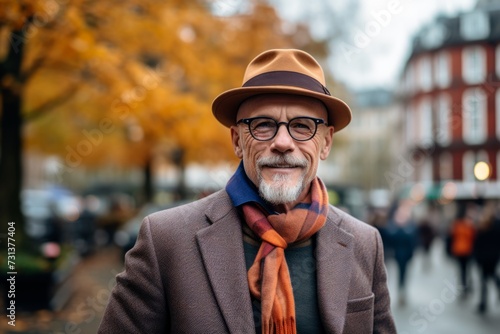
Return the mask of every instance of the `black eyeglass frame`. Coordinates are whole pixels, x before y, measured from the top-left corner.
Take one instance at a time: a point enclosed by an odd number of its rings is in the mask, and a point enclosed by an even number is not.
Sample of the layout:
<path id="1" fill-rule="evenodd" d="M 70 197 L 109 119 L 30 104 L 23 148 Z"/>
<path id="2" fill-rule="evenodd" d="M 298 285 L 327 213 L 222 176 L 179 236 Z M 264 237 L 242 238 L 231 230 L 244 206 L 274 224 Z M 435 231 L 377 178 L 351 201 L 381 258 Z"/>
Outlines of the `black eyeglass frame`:
<path id="1" fill-rule="evenodd" d="M 288 122 L 279 122 L 274 119 L 270 117 L 264 116 L 257 116 L 259 117 L 245 118 L 241 119 L 236 122 L 237 125 L 242 124 L 242 123 L 248 125 L 248 129 L 251 135 L 255 140 L 260 141 L 268 141 L 273 139 L 277 134 L 281 125 L 285 125 L 290 136 L 292 138 L 296 141 L 303 142 L 310 140 L 317 134 L 318 125 L 324 124 L 325 126 L 329 126 L 323 119 L 305 116 L 301 116 L 290 119 Z M 308 119 L 314 121 L 315 127 L 314 131 L 310 137 L 306 139 L 298 139 L 293 136 L 290 130 L 289 126 L 293 121 L 298 119 Z M 252 131 L 250 125 L 252 121 L 257 119 L 263 119 L 273 121 L 276 125 L 275 133 L 271 137 L 267 139 L 260 139 L 255 136 Z"/>

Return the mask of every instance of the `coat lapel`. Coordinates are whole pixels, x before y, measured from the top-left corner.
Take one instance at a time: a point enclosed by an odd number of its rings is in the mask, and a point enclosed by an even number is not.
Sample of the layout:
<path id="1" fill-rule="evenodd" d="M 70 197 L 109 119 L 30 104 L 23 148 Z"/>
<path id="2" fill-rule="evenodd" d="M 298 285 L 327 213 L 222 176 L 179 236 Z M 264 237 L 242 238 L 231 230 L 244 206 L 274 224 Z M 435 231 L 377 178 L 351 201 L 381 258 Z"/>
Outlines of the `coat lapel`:
<path id="1" fill-rule="evenodd" d="M 207 217 L 213 224 L 197 233 L 197 240 L 205 267 L 221 312 L 226 322 L 229 332 L 234 333 L 255 333 L 255 327 L 247 278 L 243 247 L 243 237 L 239 218 L 228 197 L 225 192 L 221 192 L 221 201 L 215 201 L 211 209 L 207 210 Z"/>
<path id="2" fill-rule="evenodd" d="M 338 227 L 342 219 L 331 209 L 328 219 L 324 227 L 318 232 L 316 253 L 318 270 L 317 274 L 318 288 L 318 295 L 320 314 L 327 333 L 342 333 L 344 327 L 350 281 L 351 277 L 352 265 L 354 259 L 353 246 L 353 235 Z"/>
<path id="3" fill-rule="evenodd" d="M 217 301 L 230 333 L 255 333 L 255 329 L 243 249 L 243 238 L 239 218 L 226 193 L 221 191 L 220 199 L 207 211 L 207 217 L 212 224 L 197 233 L 197 240 L 205 267 Z M 338 227 L 342 219 L 331 209 L 326 224 L 318 233 L 316 247 L 318 294 L 320 313 L 326 332 L 341 334 L 344 326 L 354 253 L 353 235 Z"/>

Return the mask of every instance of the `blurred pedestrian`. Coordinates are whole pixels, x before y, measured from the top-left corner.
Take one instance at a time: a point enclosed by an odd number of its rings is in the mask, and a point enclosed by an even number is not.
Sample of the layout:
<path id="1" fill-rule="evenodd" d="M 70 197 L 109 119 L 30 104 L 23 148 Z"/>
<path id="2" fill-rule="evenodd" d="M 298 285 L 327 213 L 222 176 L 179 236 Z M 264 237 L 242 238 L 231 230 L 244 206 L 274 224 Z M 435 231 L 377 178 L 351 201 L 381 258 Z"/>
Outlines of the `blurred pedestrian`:
<path id="1" fill-rule="evenodd" d="M 99 201 L 96 196 L 89 195 L 80 199 L 81 211 L 77 220 L 73 223 L 74 229 L 74 233 L 73 235 L 75 247 L 81 256 L 86 256 L 92 254 L 95 249 L 95 235 L 97 224 L 98 215 L 97 211 L 99 207 Z"/>
<path id="2" fill-rule="evenodd" d="M 44 223 L 45 227 L 45 233 L 42 239 L 45 242 L 54 242 L 58 244 L 61 244 L 65 242 L 65 232 L 64 228 L 65 224 L 64 219 L 62 218 L 56 202 L 51 202 L 49 205 L 49 215 L 45 219 Z"/>
<path id="3" fill-rule="evenodd" d="M 465 297 L 470 291 L 471 287 L 469 283 L 468 276 L 469 266 L 473 250 L 476 231 L 473 220 L 467 215 L 467 211 L 464 207 L 460 211 L 455 220 L 453 221 L 450 232 L 450 251 L 453 258 L 457 261 L 459 268 L 459 272 L 460 282 L 463 289 L 463 296 Z"/>
<path id="4" fill-rule="evenodd" d="M 375 209 L 370 212 L 368 220 L 369 224 L 376 228 L 379 232 L 381 236 L 383 242 L 384 250 L 384 254 L 386 259 L 393 257 L 392 250 L 390 246 L 390 242 L 388 234 L 388 218 L 386 210 L 382 209 Z"/>
<path id="5" fill-rule="evenodd" d="M 212 110 L 217 120 L 230 129 L 230 138 L 235 154 L 242 161 L 224 189 L 198 201 L 149 215 L 144 219 L 135 246 L 126 255 L 124 272 L 119 274 L 98 333 L 370 333 L 395 333 L 384 263 L 382 241 L 377 230 L 329 204 L 327 189 L 317 174 L 318 162 L 327 158 L 332 147 L 333 133 L 348 125 L 351 117 L 350 110 L 344 102 L 332 96 L 326 87 L 323 72 L 318 62 L 304 51 L 291 49 L 276 49 L 263 52 L 247 66 L 243 86 L 222 93 L 213 101 Z"/>
<path id="6" fill-rule="evenodd" d="M 421 220 L 418 226 L 418 232 L 419 246 L 421 247 L 423 254 L 423 270 L 429 270 L 431 263 L 431 257 L 430 250 L 436 235 L 436 232 L 429 219 L 425 218 L 425 219 Z"/>
<path id="7" fill-rule="evenodd" d="M 482 314 L 487 311 L 487 285 L 490 280 L 497 284 L 496 269 L 500 255 L 500 237 L 497 226 L 494 225 L 498 223 L 496 220 L 494 204 L 490 202 L 484 209 L 479 222 L 474 245 L 474 257 L 480 269 L 480 299 L 478 307 L 478 312 Z"/>
<path id="8" fill-rule="evenodd" d="M 129 207 L 120 195 L 115 197 L 111 198 L 111 202 L 110 207 L 108 212 L 100 216 L 97 222 L 97 226 L 99 230 L 97 232 L 98 238 L 97 236 L 99 246 L 111 245 L 113 241 L 115 233 L 121 225 L 122 226 L 131 216 L 131 211 Z"/>
<path id="9" fill-rule="evenodd" d="M 406 287 L 408 266 L 413 256 L 418 240 L 418 233 L 416 224 L 412 216 L 412 210 L 413 206 L 410 201 L 404 201 L 397 205 L 393 212 L 389 217 L 388 226 L 388 231 L 389 243 L 398 268 L 398 301 L 401 306 L 406 305 L 407 294 Z"/>

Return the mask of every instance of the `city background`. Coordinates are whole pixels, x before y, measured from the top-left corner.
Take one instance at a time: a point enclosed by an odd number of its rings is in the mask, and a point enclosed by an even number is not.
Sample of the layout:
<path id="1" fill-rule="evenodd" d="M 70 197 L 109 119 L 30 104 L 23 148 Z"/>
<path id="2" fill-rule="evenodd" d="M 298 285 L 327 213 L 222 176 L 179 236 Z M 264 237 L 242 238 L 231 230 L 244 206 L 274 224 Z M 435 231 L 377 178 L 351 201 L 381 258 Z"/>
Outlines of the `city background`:
<path id="1" fill-rule="evenodd" d="M 1 333 L 95 333 L 117 274 L 122 270 L 124 255 L 133 245 L 142 219 L 148 214 L 203 197 L 224 187 L 239 163 L 231 147 L 229 130 L 216 122 L 211 113 L 211 101 L 222 91 L 239 86 L 247 63 L 260 52 L 272 48 L 300 48 L 312 54 L 324 67 L 330 92 L 350 104 L 354 118 L 349 126 L 334 136 L 334 146 L 328 160 L 320 162 L 319 175 L 328 187 L 330 203 L 379 229 L 384 240 L 393 312 L 400 333 L 498 333 L 500 321 L 500 198 L 500 0 L 417 1 L 413 0 L 297 1 L 270 0 L 122 1 L 4 0 L 0 2 L 0 248 L 2 308 Z M 15 326 L 9 325 L 9 272 L 16 270 Z M 484 280 L 485 262 L 498 268 Z M 465 249 L 453 244 L 464 230 Z M 15 266 L 9 269 L 9 256 L 15 247 Z M 410 219 L 399 219 L 406 212 Z"/>

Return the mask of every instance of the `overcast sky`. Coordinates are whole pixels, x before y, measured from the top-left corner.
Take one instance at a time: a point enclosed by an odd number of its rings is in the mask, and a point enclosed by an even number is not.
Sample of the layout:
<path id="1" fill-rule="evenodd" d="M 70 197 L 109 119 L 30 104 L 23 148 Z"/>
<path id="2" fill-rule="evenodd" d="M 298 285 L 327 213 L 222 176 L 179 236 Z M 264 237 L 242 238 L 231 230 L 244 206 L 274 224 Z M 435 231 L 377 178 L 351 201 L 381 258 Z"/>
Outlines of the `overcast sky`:
<path id="1" fill-rule="evenodd" d="M 380 87 L 392 88 L 397 85 L 397 80 L 410 49 L 412 36 L 425 24 L 430 22 L 440 13 L 447 15 L 452 15 L 469 10 L 474 7 L 476 0 L 360 0 L 360 5 L 357 17 L 352 16 L 351 31 L 342 41 L 335 44 L 330 64 L 331 64 L 333 76 L 338 80 L 344 82 L 350 89 L 357 90 L 365 88 Z M 283 16 L 296 19 L 303 13 L 314 9 L 310 9 L 322 0 L 286 0 L 284 7 L 281 11 Z M 332 6 L 343 8 L 347 0 L 323 0 L 331 2 Z M 318 24 L 316 29 L 316 33 L 321 34 L 321 28 L 326 25 Z"/>

